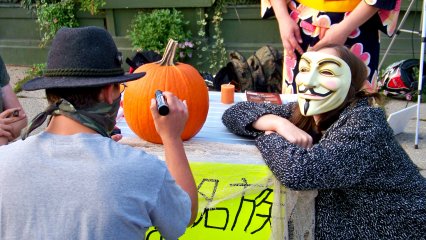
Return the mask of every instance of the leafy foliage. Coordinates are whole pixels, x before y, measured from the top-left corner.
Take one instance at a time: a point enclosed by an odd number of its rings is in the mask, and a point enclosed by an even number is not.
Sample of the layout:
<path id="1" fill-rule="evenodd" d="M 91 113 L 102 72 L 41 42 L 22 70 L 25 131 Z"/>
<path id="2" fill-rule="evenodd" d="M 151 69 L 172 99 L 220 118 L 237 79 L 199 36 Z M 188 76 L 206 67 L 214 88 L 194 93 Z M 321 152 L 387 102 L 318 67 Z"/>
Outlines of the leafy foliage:
<path id="1" fill-rule="evenodd" d="M 198 49 L 197 54 L 197 58 L 198 60 L 197 65 L 201 66 L 207 66 L 208 69 L 201 69 L 204 71 L 216 73 L 220 68 L 226 64 L 228 60 L 225 46 L 225 42 L 222 35 L 221 24 L 223 20 L 223 15 L 227 10 L 226 6 L 260 4 L 260 0 L 216 0 L 211 9 L 205 13 L 201 10 L 198 13 L 199 20 L 197 22 L 199 29 L 197 33 L 197 37 L 195 43 Z M 213 27 L 213 34 L 210 39 L 207 34 L 209 22 Z"/>
<path id="2" fill-rule="evenodd" d="M 190 40 L 192 35 L 190 31 L 186 31 L 185 28 L 189 22 L 184 20 L 183 14 L 179 11 L 175 9 L 156 9 L 149 13 L 145 12 L 139 12 L 133 19 L 129 30 L 128 31 L 129 37 L 131 41 L 132 47 L 136 50 L 140 49 L 145 50 L 152 50 L 162 54 L 169 39 L 174 39 L 180 43 L 177 50 L 177 54 L 180 58 L 191 57 L 192 55 L 193 44 Z"/>
<path id="3" fill-rule="evenodd" d="M 80 5 L 80 10 L 90 12 L 91 15 L 94 15 L 98 13 L 99 12 L 99 8 L 103 7 L 106 3 L 105 0 L 78 0 L 78 1 Z"/>
<path id="4" fill-rule="evenodd" d="M 39 6 L 37 6 L 37 22 L 40 28 L 40 31 L 43 35 L 41 41 L 41 46 L 45 46 L 49 40 L 53 39 L 57 31 L 62 27 L 77 27 L 78 25 L 77 21 L 75 16 L 76 12 L 75 4 L 73 0 L 66 0 L 56 3 L 48 3 L 42 0 Z"/>
<path id="5" fill-rule="evenodd" d="M 26 9 L 31 10 L 34 8 L 34 7 L 37 1 L 38 0 L 22 0 L 21 2 L 20 0 L 21 6 L 22 7 Z"/>
<path id="6" fill-rule="evenodd" d="M 106 4 L 105 0 L 21 0 L 21 6 L 37 14 L 37 21 L 42 37 L 40 46 L 43 47 L 53 38 L 58 30 L 62 27 L 77 27 L 78 25 L 76 15 L 77 11 L 85 11 L 89 12 L 93 15 L 98 13 L 100 8 Z"/>
<path id="7" fill-rule="evenodd" d="M 223 20 L 223 15 L 226 11 L 226 7 L 227 3 L 226 0 L 216 0 L 214 5 L 210 14 L 212 18 L 209 18 L 209 13 L 202 14 L 200 10 L 199 15 L 198 13 L 200 19 L 197 21 L 197 25 L 199 25 L 198 38 L 195 45 L 200 46 L 201 51 L 197 54 L 199 61 L 197 64 L 201 66 L 207 63 L 208 67 L 207 71 L 212 72 L 217 72 L 220 67 L 226 64 L 227 60 L 227 55 L 225 47 L 224 40 L 222 36 L 221 24 Z M 206 27 L 209 21 L 211 21 L 213 28 L 213 34 L 211 38 L 212 42 L 209 42 L 206 33 Z"/>

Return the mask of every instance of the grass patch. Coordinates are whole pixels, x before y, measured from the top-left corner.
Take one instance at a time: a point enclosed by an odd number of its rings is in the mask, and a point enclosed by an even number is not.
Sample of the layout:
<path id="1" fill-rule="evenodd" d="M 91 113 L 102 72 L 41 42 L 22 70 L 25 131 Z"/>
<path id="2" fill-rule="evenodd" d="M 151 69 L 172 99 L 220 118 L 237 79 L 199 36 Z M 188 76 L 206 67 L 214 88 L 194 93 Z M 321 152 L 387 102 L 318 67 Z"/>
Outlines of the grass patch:
<path id="1" fill-rule="evenodd" d="M 28 81 L 43 74 L 43 70 L 45 69 L 46 65 L 47 64 L 44 63 L 40 64 L 34 64 L 26 73 L 27 75 L 22 79 L 18 81 L 15 85 L 13 89 L 15 93 L 18 93 L 22 91 L 22 86 Z"/>

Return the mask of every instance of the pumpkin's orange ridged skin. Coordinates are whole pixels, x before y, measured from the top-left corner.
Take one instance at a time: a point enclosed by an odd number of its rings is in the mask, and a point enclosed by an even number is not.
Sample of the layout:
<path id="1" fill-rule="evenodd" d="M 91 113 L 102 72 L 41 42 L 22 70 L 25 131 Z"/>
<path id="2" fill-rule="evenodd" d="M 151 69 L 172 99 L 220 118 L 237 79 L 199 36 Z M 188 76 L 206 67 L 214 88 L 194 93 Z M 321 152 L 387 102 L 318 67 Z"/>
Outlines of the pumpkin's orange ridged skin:
<path id="1" fill-rule="evenodd" d="M 181 136 L 182 140 L 188 140 L 197 134 L 201 129 L 207 117 L 209 106 L 208 89 L 202 77 L 197 70 L 188 64 L 180 63 L 175 63 L 171 66 L 167 65 L 162 66 L 160 63 L 149 63 L 141 66 L 135 70 L 135 73 L 146 72 L 146 75 L 140 79 L 126 83 L 127 87 L 125 90 L 123 102 L 124 115 L 128 125 L 133 132 L 141 138 L 149 142 L 156 143 L 163 143 L 156 130 L 150 109 L 151 100 L 154 96 L 156 90 L 167 91 L 171 92 L 182 100 L 186 100 L 188 108 L 188 120 Z"/>

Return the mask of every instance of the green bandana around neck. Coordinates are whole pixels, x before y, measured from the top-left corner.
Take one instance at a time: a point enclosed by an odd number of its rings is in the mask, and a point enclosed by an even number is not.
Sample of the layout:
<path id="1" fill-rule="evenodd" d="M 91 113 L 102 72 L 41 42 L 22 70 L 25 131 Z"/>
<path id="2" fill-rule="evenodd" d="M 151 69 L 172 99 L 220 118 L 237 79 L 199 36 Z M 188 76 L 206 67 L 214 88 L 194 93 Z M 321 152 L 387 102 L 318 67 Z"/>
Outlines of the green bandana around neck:
<path id="1" fill-rule="evenodd" d="M 33 119 L 25 130 L 22 136 L 22 140 L 24 140 L 28 137 L 31 132 L 43 124 L 49 115 L 55 116 L 62 115 L 68 117 L 93 130 L 105 137 L 110 137 L 112 131 L 116 123 L 116 117 L 119 109 L 121 97 L 116 98 L 112 104 L 101 102 L 89 107 L 77 110 L 73 105 L 64 99 L 61 99 L 57 102 L 52 104 L 46 108 L 46 110 L 40 113 Z"/>

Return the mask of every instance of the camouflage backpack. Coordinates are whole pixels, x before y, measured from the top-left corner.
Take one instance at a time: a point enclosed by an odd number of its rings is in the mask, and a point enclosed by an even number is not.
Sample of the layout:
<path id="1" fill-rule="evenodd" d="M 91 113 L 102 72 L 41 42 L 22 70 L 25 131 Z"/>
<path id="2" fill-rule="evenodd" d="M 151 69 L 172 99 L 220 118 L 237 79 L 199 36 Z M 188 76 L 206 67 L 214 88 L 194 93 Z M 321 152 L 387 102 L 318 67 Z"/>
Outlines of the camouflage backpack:
<path id="1" fill-rule="evenodd" d="M 281 93 L 282 89 L 282 77 L 283 59 L 282 54 L 272 47 L 267 45 L 257 50 L 257 51 L 246 60 L 238 51 L 231 51 L 229 55 L 230 62 L 217 73 L 214 79 L 214 87 L 216 90 L 220 90 L 220 85 L 224 83 L 230 83 L 236 86 L 236 92 L 244 92 L 247 90 L 261 92 L 274 92 Z"/>

